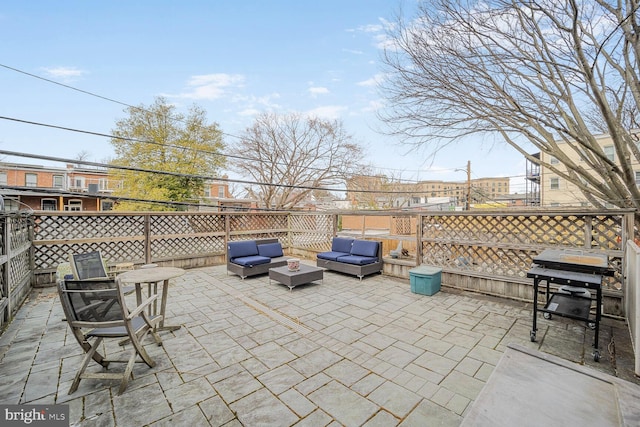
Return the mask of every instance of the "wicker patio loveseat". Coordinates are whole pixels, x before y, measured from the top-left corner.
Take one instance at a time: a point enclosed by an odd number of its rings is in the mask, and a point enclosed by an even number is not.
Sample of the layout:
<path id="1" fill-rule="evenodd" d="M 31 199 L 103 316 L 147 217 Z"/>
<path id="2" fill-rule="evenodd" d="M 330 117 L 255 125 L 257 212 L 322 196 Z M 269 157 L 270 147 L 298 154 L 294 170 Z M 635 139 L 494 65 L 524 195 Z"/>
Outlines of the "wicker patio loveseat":
<path id="1" fill-rule="evenodd" d="M 382 242 L 376 241 L 361 240 L 349 238 L 334 237 L 332 241 L 332 246 L 331 251 L 323 252 L 317 254 L 317 266 L 331 270 L 349 274 L 356 275 L 361 281 L 364 276 L 378 272 L 382 272 L 383 268 L 382 253 Z"/>
<path id="2" fill-rule="evenodd" d="M 228 242 L 227 247 L 227 271 L 235 274 L 239 276 L 243 279 L 247 277 L 268 273 L 269 269 L 287 265 L 287 259 L 284 255 L 282 247 L 277 239 L 262 239 L 258 240 L 251 240 Z"/>

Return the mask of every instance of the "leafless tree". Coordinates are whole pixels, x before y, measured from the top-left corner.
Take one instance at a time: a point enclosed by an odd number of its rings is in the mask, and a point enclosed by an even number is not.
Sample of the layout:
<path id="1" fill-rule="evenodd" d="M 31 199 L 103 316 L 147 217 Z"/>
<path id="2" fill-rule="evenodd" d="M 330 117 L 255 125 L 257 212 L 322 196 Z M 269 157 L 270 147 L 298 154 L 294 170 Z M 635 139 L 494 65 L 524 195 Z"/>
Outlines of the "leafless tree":
<path id="1" fill-rule="evenodd" d="M 418 194 L 422 194 L 418 189 L 418 183 L 410 184 L 403 182 L 400 172 L 386 172 L 376 171 L 371 167 L 365 166 L 350 178 L 347 185 L 349 197 L 351 204 L 361 209 L 377 209 L 381 207 L 387 209 L 399 208 L 406 207 L 407 199 L 411 197 L 411 191 L 415 191 Z"/>
<path id="2" fill-rule="evenodd" d="M 470 134 L 496 134 L 531 161 L 539 161 L 531 155 L 539 151 L 555 157 L 566 169 L 545 162 L 543 166 L 576 185 L 597 205 L 608 202 L 620 207 L 640 207 L 640 194 L 632 167 L 640 158 L 634 126 L 638 123 L 640 100 L 640 25 L 638 13 L 639 0 L 612 1 L 608 0 L 491 0 L 487 2 L 460 0 L 430 0 L 421 2 L 416 16 L 410 20 L 399 17 L 390 34 L 390 43 L 385 50 L 384 59 L 388 77 L 381 87 L 390 105 L 380 114 L 393 133 L 406 137 L 405 142 L 421 146 L 428 145 L 433 151 Z M 597 142 L 596 134 L 609 133 L 613 141 L 617 162 L 610 160 Z M 566 147 L 576 155 L 567 156 Z"/>
<path id="3" fill-rule="evenodd" d="M 346 132 L 341 122 L 304 117 L 300 114 L 279 115 L 271 113 L 264 113 L 257 117 L 253 125 L 245 130 L 239 141 L 232 150 L 237 158 L 232 167 L 235 171 L 257 183 L 259 199 L 263 207 L 282 210 L 291 209 L 309 196 L 315 189 L 343 184 L 351 172 L 357 168 L 363 157 L 362 147 L 352 141 L 352 136 Z"/>

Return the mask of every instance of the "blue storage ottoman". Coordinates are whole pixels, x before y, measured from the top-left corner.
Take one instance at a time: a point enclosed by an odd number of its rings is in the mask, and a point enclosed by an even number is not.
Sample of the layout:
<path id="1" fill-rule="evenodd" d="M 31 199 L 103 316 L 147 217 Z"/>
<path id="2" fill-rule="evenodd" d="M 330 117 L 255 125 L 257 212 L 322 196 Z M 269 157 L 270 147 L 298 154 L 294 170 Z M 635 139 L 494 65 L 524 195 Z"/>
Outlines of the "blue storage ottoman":
<path id="1" fill-rule="evenodd" d="M 410 277 L 411 292 L 423 295 L 432 295 L 438 292 L 441 286 L 441 276 L 442 268 L 430 266 L 421 266 L 414 268 L 409 271 Z"/>

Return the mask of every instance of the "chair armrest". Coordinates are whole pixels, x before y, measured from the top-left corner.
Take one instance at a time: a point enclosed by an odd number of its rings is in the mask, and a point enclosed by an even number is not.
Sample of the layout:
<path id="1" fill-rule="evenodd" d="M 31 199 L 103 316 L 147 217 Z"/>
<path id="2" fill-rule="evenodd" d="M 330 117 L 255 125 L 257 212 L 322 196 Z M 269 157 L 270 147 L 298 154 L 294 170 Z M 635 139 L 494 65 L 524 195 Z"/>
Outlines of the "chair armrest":
<path id="1" fill-rule="evenodd" d="M 130 320 L 135 317 L 137 316 L 149 306 L 151 302 L 152 302 L 159 297 L 156 293 L 145 300 L 132 311 L 128 314 L 127 319 Z"/>

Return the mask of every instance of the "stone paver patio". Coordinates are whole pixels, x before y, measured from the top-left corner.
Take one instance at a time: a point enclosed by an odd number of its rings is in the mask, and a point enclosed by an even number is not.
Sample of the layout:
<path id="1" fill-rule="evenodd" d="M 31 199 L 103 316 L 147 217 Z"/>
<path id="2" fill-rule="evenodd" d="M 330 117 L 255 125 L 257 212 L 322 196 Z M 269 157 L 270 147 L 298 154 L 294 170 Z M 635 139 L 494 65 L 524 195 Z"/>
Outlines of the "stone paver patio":
<path id="1" fill-rule="evenodd" d="M 0 338 L 0 404 L 69 404 L 71 425 L 128 426 L 314 426 L 333 425 L 356 426 L 458 426 L 485 384 L 508 343 L 517 343 L 639 384 L 633 373 L 633 353 L 625 323 L 606 318 L 601 325 L 601 362 L 595 363 L 590 355 L 593 332 L 583 324 L 563 319 L 539 320 L 538 341 L 532 344 L 529 339 L 532 312 L 530 304 L 446 290 L 431 296 L 412 294 L 408 280 L 373 274 L 361 281 L 353 277 L 325 271 L 324 283 L 299 286 L 290 292 L 286 286 L 270 282 L 267 276 L 244 279 L 226 273 L 225 265 L 190 270 L 170 283 L 167 323 L 184 325 L 176 332 L 161 332 L 164 346 L 146 345 L 157 364 L 153 369 L 137 363 L 132 381 L 123 395 L 117 396 L 117 382 L 84 379 L 75 394 L 67 394 L 82 352 L 65 324 L 55 288 L 36 289 Z M 117 344 L 107 347 L 109 353 L 123 351 Z"/>

